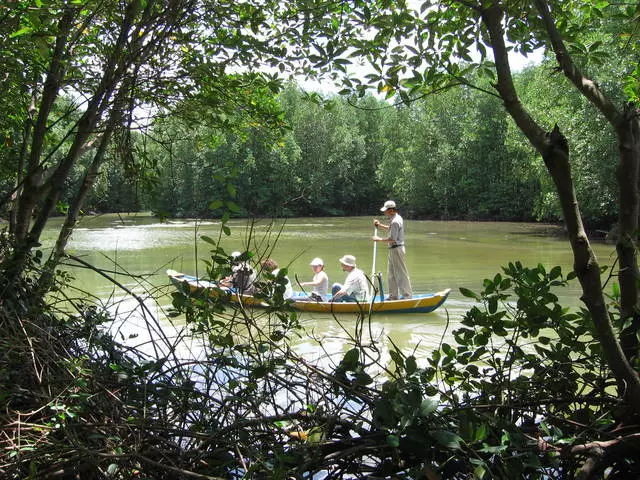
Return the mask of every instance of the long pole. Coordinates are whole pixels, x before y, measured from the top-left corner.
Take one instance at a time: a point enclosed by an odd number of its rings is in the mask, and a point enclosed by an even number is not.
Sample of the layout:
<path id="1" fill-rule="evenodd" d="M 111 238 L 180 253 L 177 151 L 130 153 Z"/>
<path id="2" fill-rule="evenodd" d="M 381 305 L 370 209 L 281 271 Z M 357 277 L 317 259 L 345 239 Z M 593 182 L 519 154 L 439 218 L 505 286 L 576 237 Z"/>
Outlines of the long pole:
<path id="1" fill-rule="evenodd" d="M 374 298 L 373 297 L 375 291 L 374 280 L 376 272 L 376 264 L 377 250 L 377 246 L 378 242 L 374 240 L 373 245 L 373 251 L 372 270 L 370 282 L 371 281 L 370 289 L 371 287 L 370 298 Z M 374 237 L 377 237 L 378 233 L 377 225 L 374 229 Z"/>

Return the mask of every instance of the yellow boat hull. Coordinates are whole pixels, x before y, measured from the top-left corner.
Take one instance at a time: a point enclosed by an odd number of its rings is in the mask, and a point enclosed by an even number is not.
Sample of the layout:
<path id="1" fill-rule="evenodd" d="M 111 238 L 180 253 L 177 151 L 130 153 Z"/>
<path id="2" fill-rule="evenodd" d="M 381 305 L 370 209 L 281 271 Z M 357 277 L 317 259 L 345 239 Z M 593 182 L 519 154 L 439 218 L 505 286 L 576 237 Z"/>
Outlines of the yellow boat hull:
<path id="1" fill-rule="evenodd" d="M 391 313 L 426 313 L 434 311 L 446 301 L 451 289 L 446 289 L 435 293 L 423 294 L 416 294 L 410 299 L 389 300 L 378 296 L 367 302 L 342 302 L 318 301 L 309 299 L 305 293 L 298 292 L 290 299 L 292 307 L 296 310 L 309 312 L 338 314 L 378 312 Z M 210 295 L 228 294 L 231 302 L 240 303 L 246 306 L 257 307 L 267 307 L 265 303 L 249 295 L 239 295 L 230 289 L 222 288 L 214 283 L 203 280 L 168 269 L 167 274 L 174 285 L 187 285 L 191 293 L 195 293 L 204 289 L 208 291 Z"/>

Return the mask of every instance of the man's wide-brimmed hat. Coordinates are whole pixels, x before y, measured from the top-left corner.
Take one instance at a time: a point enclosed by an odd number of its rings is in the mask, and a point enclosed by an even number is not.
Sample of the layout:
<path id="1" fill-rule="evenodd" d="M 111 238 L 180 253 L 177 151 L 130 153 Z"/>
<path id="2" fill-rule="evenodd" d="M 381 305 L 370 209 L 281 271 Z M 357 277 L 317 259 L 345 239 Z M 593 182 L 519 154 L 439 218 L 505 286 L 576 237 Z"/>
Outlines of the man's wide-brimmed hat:
<path id="1" fill-rule="evenodd" d="M 396 209 L 396 204 L 393 200 L 389 200 L 385 202 L 383 206 L 380 210 L 382 212 L 384 212 L 389 209 Z"/>
<path id="2" fill-rule="evenodd" d="M 344 265 L 354 267 L 356 266 L 356 257 L 352 255 L 345 255 L 341 258 L 340 258 L 339 262 Z"/>

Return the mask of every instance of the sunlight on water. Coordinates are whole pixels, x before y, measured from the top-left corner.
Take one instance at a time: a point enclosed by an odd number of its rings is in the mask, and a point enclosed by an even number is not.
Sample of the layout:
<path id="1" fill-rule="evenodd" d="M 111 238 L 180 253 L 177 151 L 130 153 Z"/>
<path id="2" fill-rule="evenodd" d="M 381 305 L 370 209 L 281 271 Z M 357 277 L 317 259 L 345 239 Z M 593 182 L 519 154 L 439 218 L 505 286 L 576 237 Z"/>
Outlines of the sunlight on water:
<path id="1" fill-rule="evenodd" d="M 94 230 L 90 229 L 81 229 L 74 233 L 71 245 L 74 250 L 82 250 L 117 251 L 142 250 L 166 247 L 172 245 L 182 245 L 189 242 L 193 237 L 183 226 L 169 225 L 162 227 L 151 225 L 149 226 L 127 226 Z"/>
<path id="2" fill-rule="evenodd" d="M 126 343 L 144 343 L 154 348 L 147 324 L 164 329 L 169 337 L 177 338 L 184 327 L 179 320 L 174 326 L 167 321 L 164 310 L 170 305 L 170 286 L 165 271 L 169 268 L 191 274 L 205 275 L 204 261 L 209 257 L 210 245 L 200 238 L 205 235 L 215 240 L 228 252 L 249 249 L 274 258 L 284 267 L 293 283 L 310 279 L 313 275 L 308 262 L 314 257 L 322 257 L 331 283 L 345 280 L 338 259 L 346 253 L 356 255 L 359 268 L 370 274 L 373 266 L 372 217 L 292 219 L 274 225 L 270 220 L 259 220 L 252 224 L 244 220 L 231 221 L 232 236 L 228 237 L 220 232 L 220 222 L 169 221 L 163 223 L 148 215 L 102 215 L 85 219 L 74 232 L 68 249 L 70 253 L 102 269 L 143 298 L 148 311 L 141 313 L 136 301 L 126 297 L 123 291 L 95 272 L 84 268 L 71 268 L 78 286 L 112 305 L 111 312 L 118 314 L 118 324 L 111 326 Z M 484 278 L 491 278 L 509 262 L 519 260 L 526 266 L 544 265 L 548 269 L 559 264 L 566 275 L 571 270 L 572 256 L 568 241 L 559 234 L 562 230 L 554 226 L 528 224 L 419 221 L 406 220 L 405 224 L 408 264 L 414 291 L 424 293 L 450 288 L 452 292 L 444 306 L 430 314 L 410 315 L 375 315 L 366 330 L 378 341 L 383 358 L 388 358 L 389 338 L 404 351 L 423 358 L 443 341 L 451 341 L 451 334 L 473 303 L 459 293 L 460 286 L 479 292 Z M 297 341 L 295 349 L 306 357 L 328 358 L 346 352 L 355 326 L 355 318 L 340 318 L 343 328 L 332 316 L 302 313 L 301 320 L 306 330 L 316 336 Z M 580 305 L 578 284 L 575 280 L 570 287 L 557 292 L 563 304 L 574 308 Z M 602 265 L 614 263 L 614 246 L 594 245 Z M 378 246 L 374 268 L 386 277 L 386 248 Z M 55 226 L 62 219 L 55 219 L 43 238 L 43 248 L 50 248 L 55 240 Z M 124 271 L 137 277 L 128 277 Z"/>

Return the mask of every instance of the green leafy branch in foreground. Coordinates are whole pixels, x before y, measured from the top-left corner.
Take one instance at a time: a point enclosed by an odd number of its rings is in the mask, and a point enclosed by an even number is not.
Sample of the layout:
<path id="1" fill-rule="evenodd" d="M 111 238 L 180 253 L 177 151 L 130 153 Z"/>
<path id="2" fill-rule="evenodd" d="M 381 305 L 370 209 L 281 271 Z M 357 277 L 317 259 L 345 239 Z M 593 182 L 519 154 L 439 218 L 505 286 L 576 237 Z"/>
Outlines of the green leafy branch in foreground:
<path id="1" fill-rule="evenodd" d="M 592 470 L 599 474 L 606 469 L 610 478 L 624 478 L 638 466 L 620 455 L 634 453 L 635 428 L 628 428 L 623 440 L 616 429 L 621 418 L 628 414 L 615 393 L 613 379 L 603 365 L 600 346 L 592 340 L 592 324 L 586 311 L 572 313 L 560 306 L 553 290 L 568 283 L 558 266 L 546 272 L 545 267 L 526 268 L 516 261 L 492 279 L 486 279 L 480 295 L 463 288 L 461 293 L 479 302 L 466 315 L 460 328 L 452 333 L 457 345 L 444 344 L 431 355 L 426 368 L 419 368 L 417 359 L 396 349 L 390 350 L 391 366 L 369 361 L 370 348 L 357 338 L 327 379 L 336 398 L 344 397 L 356 412 L 333 405 L 332 415 L 358 431 L 357 438 L 345 438 L 330 430 L 323 430 L 316 456 L 330 445 L 332 450 L 347 450 L 341 456 L 329 455 L 302 464 L 308 473 L 330 467 L 340 472 L 379 475 L 405 475 L 409 478 L 434 475 L 444 478 L 463 478 L 471 474 L 479 478 L 558 477 L 596 463 Z M 616 446 L 596 462 L 586 462 L 595 446 Z"/>
<path id="2" fill-rule="evenodd" d="M 572 313 L 561 307 L 553 290 L 566 284 L 573 273 L 564 278 L 558 266 L 547 272 L 543 266 L 527 268 L 518 262 L 511 263 L 492 279 L 485 280 L 481 294 L 462 288 L 462 294 L 480 303 L 466 314 L 459 329 L 454 332 L 457 348 L 444 344 L 441 350 L 434 353 L 425 372 L 427 381 L 438 379 L 452 408 L 461 411 L 459 431 L 465 442 L 475 442 L 477 452 L 493 456 L 494 466 L 509 472 L 539 472 L 552 468 L 559 478 L 582 471 L 584 478 L 626 478 L 637 473 L 640 466 L 623 455 L 637 456 L 638 425 L 621 429 L 621 419 L 632 419 L 633 415 L 616 394 L 616 384 L 602 357 L 601 346 L 593 340 L 593 325 L 587 311 Z M 514 302 L 510 290 L 517 296 Z"/>
<path id="3" fill-rule="evenodd" d="M 370 335 L 373 329 L 363 327 L 373 318 L 334 319 L 342 334 L 318 337 L 320 352 L 310 355 L 293 337 L 310 340 L 293 312 L 277 300 L 267 309 L 237 308 L 224 299 L 180 289 L 173 298 L 179 312 L 189 312 L 188 325 L 177 328 L 176 338 L 154 339 L 155 357 L 143 348 L 118 344 L 107 332 L 107 317 L 97 308 L 81 308 L 61 322 L 52 314 L 30 318 L 26 337 L 14 324 L 7 303 L 0 305 L 1 321 L 14 355 L 0 357 L 2 383 L 6 391 L 2 419 L 4 438 L 0 466 L 9 478 L 62 478 L 63 472 L 94 478 L 309 478 L 317 474 L 327 479 L 360 478 L 438 479 L 591 478 L 629 479 L 638 475 L 638 428 L 616 391 L 591 335 L 592 323 L 584 311 L 572 313 L 561 307 L 554 292 L 568 282 L 559 268 L 527 268 L 516 262 L 485 283 L 480 294 L 463 289 L 462 293 L 478 302 L 455 329 L 428 358 L 419 358 Z M 275 292 L 282 277 L 266 277 L 264 283 Z M 11 374 L 19 357 L 21 368 L 40 374 Z M 331 352 L 326 345 L 340 341 L 341 351 Z M 56 348 L 42 349 L 46 342 Z"/>

